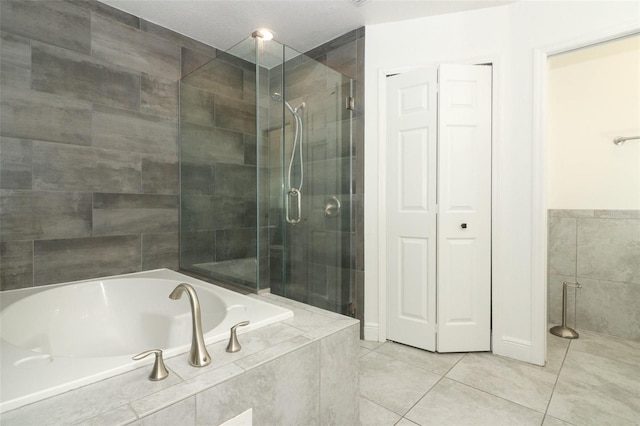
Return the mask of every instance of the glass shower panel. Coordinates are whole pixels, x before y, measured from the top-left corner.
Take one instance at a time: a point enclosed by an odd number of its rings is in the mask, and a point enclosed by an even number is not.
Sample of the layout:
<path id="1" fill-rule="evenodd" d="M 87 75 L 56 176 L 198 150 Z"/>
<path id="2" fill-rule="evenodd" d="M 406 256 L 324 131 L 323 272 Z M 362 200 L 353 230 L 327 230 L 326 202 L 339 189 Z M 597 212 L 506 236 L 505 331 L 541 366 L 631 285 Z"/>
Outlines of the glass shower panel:
<path id="1" fill-rule="evenodd" d="M 180 129 L 181 179 L 180 262 L 181 268 L 215 279 L 255 289 L 257 268 L 257 163 L 256 71 L 254 39 L 249 38 L 201 66 L 180 81 Z"/>
<path id="2" fill-rule="evenodd" d="M 341 313 L 349 313 L 353 261 L 352 252 L 351 193 L 352 188 L 351 111 L 345 107 L 345 99 L 351 96 L 351 81 L 322 64 L 275 41 L 267 42 L 249 37 L 228 51 L 203 64 L 180 81 L 180 135 L 181 171 L 180 266 L 184 270 L 255 291 L 271 288 L 271 292 Z"/>
<path id="3" fill-rule="evenodd" d="M 284 117 L 281 139 L 283 146 L 271 172 L 277 173 L 282 190 L 276 202 L 284 213 L 280 235 L 282 239 L 282 277 L 280 285 L 272 280 L 272 292 L 319 307 L 347 314 L 350 308 L 353 262 L 351 246 L 352 242 L 351 198 L 352 190 L 351 112 L 344 103 L 352 95 L 351 79 L 304 55 L 290 52 L 288 60 L 283 64 L 282 93 L 272 89 L 272 93 L 281 93 L 284 100 L 281 110 Z"/>

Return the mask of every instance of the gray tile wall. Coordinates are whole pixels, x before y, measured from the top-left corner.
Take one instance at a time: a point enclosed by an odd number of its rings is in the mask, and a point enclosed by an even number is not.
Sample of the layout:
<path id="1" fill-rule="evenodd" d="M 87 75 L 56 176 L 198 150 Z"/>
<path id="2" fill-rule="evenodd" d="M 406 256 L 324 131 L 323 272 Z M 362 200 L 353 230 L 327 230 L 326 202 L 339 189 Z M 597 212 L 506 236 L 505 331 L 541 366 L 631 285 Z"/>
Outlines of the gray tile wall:
<path id="1" fill-rule="evenodd" d="M 557 324 L 561 322 L 562 291 L 562 281 L 581 282 L 582 288 L 576 291 L 569 289 L 567 319 L 570 326 L 626 338 L 640 340 L 640 210 L 549 210 L 548 223 L 548 322 Z"/>
<path id="2" fill-rule="evenodd" d="M 92 0 L 46 1 L 4 1 L 0 2 L 0 88 L 2 92 L 0 111 L 0 285 L 3 290 L 165 267 L 178 268 L 178 81 L 185 69 L 198 66 L 218 53 L 216 49 Z M 226 154 L 245 158 L 242 145 L 237 154 L 231 151 Z"/>
<path id="3" fill-rule="evenodd" d="M 255 65 L 221 53 L 214 60 L 201 64 L 204 58 L 189 56 L 189 68 L 196 68 L 181 80 L 180 86 L 181 122 L 180 126 L 181 150 L 181 183 L 182 199 L 181 212 L 182 222 L 181 267 L 208 276 L 250 286 L 255 289 L 255 277 L 252 283 L 246 283 L 246 276 L 255 276 L 255 271 L 248 271 L 235 280 L 228 275 L 220 276 L 212 262 L 223 262 L 256 257 L 257 251 L 256 178 L 256 134 Z M 242 265 L 251 267 L 252 263 L 243 261 Z"/>

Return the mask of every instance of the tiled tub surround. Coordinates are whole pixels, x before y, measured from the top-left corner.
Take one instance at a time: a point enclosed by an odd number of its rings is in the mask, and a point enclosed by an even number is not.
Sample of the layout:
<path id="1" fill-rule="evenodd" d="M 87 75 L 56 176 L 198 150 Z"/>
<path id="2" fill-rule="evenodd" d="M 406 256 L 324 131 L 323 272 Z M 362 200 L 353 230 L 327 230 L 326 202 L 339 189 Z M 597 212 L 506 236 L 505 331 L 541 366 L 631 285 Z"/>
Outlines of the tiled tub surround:
<path id="1" fill-rule="evenodd" d="M 239 332 L 243 333 L 293 317 L 292 311 L 275 306 L 167 269 L 136 273 L 78 282 L 16 290 L 3 293 L 0 314 L 2 329 L 0 336 L 0 373 L 2 389 L 0 411 L 9 410 L 137 368 L 143 363 L 130 359 L 133 355 L 155 348 L 162 348 L 165 358 L 189 352 L 192 339 L 192 315 L 188 297 L 182 297 L 180 301 L 169 299 L 169 295 L 181 282 L 192 285 L 199 298 L 204 342 L 210 344 L 229 339 L 230 327 L 244 321 L 251 321 Z"/>
<path id="2" fill-rule="evenodd" d="M 0 289 L 5 290 L 140 271 L 164 267 L 178 269 L 179 178 L 177 129 L 178 119 L 178 81 L 181 76 L 217 54 L 216 49 L 93 0 L 45 1 L 1 0 L 0 5 L 0 137 Z"/>
<path id="3" fill-rule="evenodd" d="M 581 282 L 582 288 L 576 291 L 568 291 L 567 320 L 570 326 L 640 341 L 640 210 L 548 210 L 548 323 L 561 323 L 562 281 Z"/>
<path id="4" fill-rule="evenodd" d="M 356 320 L 273 295 L 267 294 L 249 296 L 293 310 L 294 318 L 240 335 L 241 351 L 233 354 L 225 352 L 227 341 L 206 346 L 212 357 L 212 364 L 203 368 L 195 368 L 188 365 L 187 354 L 165 360 L 170 373 L 168 379 L 153 383 L 146 378 L 151 370 L 148 366 L 27 406 L 0 415 L 2 425 L 49 424 L 145 424 L 218 425 L 253 407 L 253 422 L 257 425 L 318 425 L 323 424 L 358 425 L 359 407 L 358 345 L 359 327 Z"/>

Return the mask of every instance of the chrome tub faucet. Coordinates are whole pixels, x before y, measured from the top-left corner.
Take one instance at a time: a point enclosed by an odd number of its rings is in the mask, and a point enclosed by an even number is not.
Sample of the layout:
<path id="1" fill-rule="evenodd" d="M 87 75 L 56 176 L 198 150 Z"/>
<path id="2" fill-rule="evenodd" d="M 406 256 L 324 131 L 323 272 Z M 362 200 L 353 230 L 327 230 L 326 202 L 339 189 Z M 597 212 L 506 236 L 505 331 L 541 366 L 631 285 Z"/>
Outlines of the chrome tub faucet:
<path id="1" fill-rule="evenodd" d="M 192 286 L 186 283 L 181 283 L 172 291 L 168 298 L 175 300 L 180 299 L 183 293 L 187 292 L 191 304 L 192 322 L 192 342 L 189 359 L 189 363 L 193 366 L 198 367 L 203 367 L 209 365 L 211 362 L 211 358 L 205 347 L 201 321 L 201 313 L 200 304 L 196 292 Z"/>

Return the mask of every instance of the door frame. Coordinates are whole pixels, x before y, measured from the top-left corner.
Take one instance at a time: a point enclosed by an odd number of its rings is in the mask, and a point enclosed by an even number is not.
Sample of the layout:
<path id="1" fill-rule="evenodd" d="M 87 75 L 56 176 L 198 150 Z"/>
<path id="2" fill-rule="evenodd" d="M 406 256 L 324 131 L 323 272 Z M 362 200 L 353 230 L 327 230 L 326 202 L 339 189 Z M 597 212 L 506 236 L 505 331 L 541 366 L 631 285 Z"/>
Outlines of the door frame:
<path id="1" fill-rule="evenodd" d="M 496 222 L 495 214 L 497 203 L 497 147 L 499 129 L 497 125 L 499 113 L 497 81 L 500 67 L 500 57 L 479 57 L 447 61 L 451 64 L 469 65 L 488 64 L 492 66 L 492 118 L 491 129 L 492 133 L 491 142 L 491 269 L 492 282 L 495 271 L 493 263 L 497 253 Z M 386 224 L 387 219 L 386 208 L 386 179 L 387 173 L 385 161 L 379 162 L 378 185 L 378 277 L 379 281 L 378 292 L 378 315 L 377 341 L 383 341 L 387 340 L 387 316 L 386 305 L 387 301 L 386 260 L 387 255 Z M 386 124 L 387 112 L 387 76 L 411 71 L 430 66 L 436 66 L 440 64 L 426 63 L 407 67 L 389 68 L 378 70 L 378 112 L 379 158 L 386 158 L 387 150 L 387 128 Z M 496 286 L 491 285 L 491 317 L 492 329 L 496 329 L 496 322 L 501 316 L 495 314 L 500 307 L 497 303 Z M 493 339 L 496 334 L 492 332 L 491 347 L 494 348 Z M 365 326 L 365 338 L 368 331 Z"/>
<path id="2" fill-rule="evenodd" d="M 548 248 L 547 199 L 547 142 L 546 131 L 548 118 L 547 105 L 548 99 L 547 95 L 548 81 L 547 65 L 549 57 L 555 55 L 636 34 L 640 34 L 640 29 L 636 22 L 592 32 L 582 37 L 533 49 L 533 105 L 532 172 L 532 248 L 531 269 L 533 286 L 531 290 L 532 306 L 532 354 L 535 359 L 546 360 L 546 333 L 548 312 L 547 303 L 547 252 Z M 540 288 L 535 287 L 539 284 Z"/>

